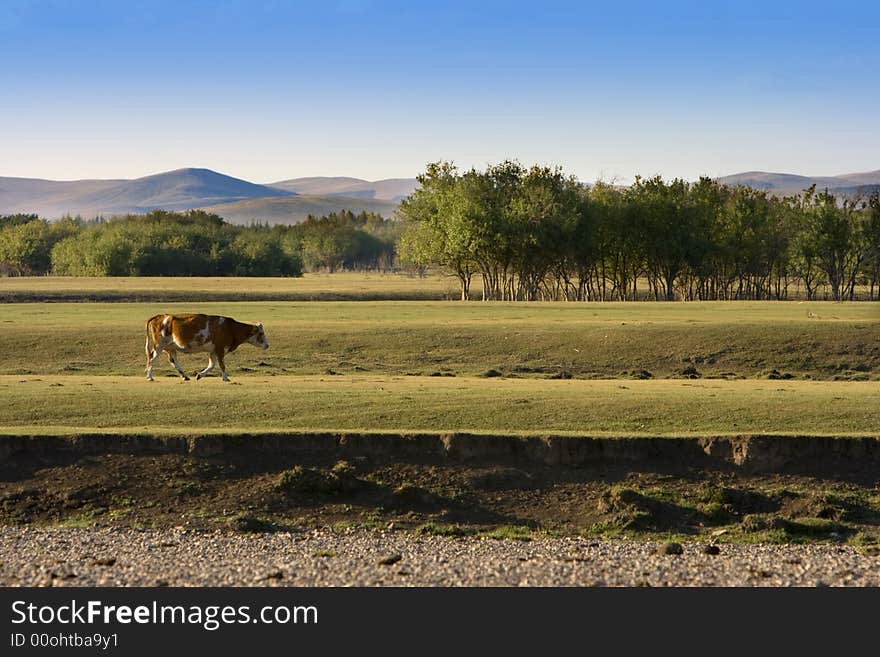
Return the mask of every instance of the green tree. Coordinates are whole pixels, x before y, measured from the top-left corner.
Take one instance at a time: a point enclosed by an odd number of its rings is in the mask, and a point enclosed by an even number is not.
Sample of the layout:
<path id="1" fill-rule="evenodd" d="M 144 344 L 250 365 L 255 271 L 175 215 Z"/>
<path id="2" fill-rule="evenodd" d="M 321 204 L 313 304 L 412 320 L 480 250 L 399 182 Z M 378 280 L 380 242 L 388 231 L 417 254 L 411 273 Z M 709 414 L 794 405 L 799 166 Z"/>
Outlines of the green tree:
<path id="1" fill-rule="evenodd" d="M 878 300 L 880 300 L 880 192 L 875 191 L 871 196 L 867 204 L 867 216 L 865 220 L 864 227 L 866 246 L 866 252 L 864 264 L 864 270 L 869 283 L 869 298 L 874 300 L 874 288 L 878 287 Z"/>
<path id="2" fill-rule="evenodd" d="M 475 236 L 470 229 L 470 220 L 474 212 L 472 200 L 461 193 L 460 176 L 453 164 L 445 162 L 428 164 L 426 172 L 418 176 L 419 188 L 402 202 L 398 212 L 404 223 L 399 252 L 403 260 L 419 265 L 437 264 L 449 268 L 458 278 L 462 300 L 470 299 L 470 283 L 476 269 Z"/>
<path id="3" fill-rule="evenodd" d="M 20 214 L 0 215 L 0 229 L 10 226 L 23 224 L 39 220 L 38 215 L 34 214 L 18 213 Z"/>
<path id="4" fill-rule="evenodd" d="M 826 190 L 814 196 L 807 212 L 807 239 L 810 247 L 815 255 L 816 264 L 826 276 L 834 301 L 853 295 L 856 275 L 869 251 L 867 233 L 862 225 L 864 215 L 859 211 L 856 203 L 848 199 L 839 204 L 837 198 Z"/>
<path id="5" fill-rule="evenodd" d="M 691 202 L 690 185 L 679 178 L 667 184 L 658 176 L 647 180 L 637 179 L 630 191 L 630 198 L 636 209 L 635 221 L 638 233 L 641 237 L 641 247 L 647 271 L 652 280 L 660 284 L 666 300 L 674 300 L 676 282 L 694 262 L 698 247 L 697 241 L 700 233 L 700 222 L 702 215 L 697 205 Z"/>
<path id="6" fill-rule="evenodd" d="M 48 222 L 41 220 L 33 220 L 22 223 L 11 223 L 0 229 L 0 272 L 10 275 L 23 276 L 48 273 L 50 265 L 50 254 L 52 243 L 52 232 Z"/>
<path id="7" fill-rule="evenodd" d="M 560 169 L 534 166 L 521 178 L 511 205 L 511 218 L 514 225 L 515 259 L 521 297 L 527 300 L 535 300 L 553 270 L 564 277 L 565 255 L 579 219 L 580 197 L 576 181 L 565 177 Z M 546 297 L 556 298 L 562 291 L 545 289 Z"/>

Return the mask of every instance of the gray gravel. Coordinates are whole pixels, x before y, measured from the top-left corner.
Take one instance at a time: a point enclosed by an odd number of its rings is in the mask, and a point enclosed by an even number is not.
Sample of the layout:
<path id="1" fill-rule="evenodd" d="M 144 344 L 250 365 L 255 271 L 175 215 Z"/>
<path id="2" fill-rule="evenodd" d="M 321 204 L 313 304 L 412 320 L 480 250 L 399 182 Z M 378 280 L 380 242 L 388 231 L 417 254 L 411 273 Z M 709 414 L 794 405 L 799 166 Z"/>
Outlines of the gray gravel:
<path id="1" fill-rule="evenodd" d="M 578 538 L 542 538 L 528 541 L 418 536 L 402 531 L 322 530 L 300 533 L 243 534 L 181 530 L 145 531 L 110 529 L 45 529 L 0 527 L 0 585 L 59 586 L 261 586 L 663 586 L 880 586 L 880 557 L 862 553 L 852 546 L 824 545 L 719 545 L 719 555 L 705 554 L 706 543 L 685 543 L 681 554 L 663 554 L 662 543 L 623 541 L 600 541 Z"/>

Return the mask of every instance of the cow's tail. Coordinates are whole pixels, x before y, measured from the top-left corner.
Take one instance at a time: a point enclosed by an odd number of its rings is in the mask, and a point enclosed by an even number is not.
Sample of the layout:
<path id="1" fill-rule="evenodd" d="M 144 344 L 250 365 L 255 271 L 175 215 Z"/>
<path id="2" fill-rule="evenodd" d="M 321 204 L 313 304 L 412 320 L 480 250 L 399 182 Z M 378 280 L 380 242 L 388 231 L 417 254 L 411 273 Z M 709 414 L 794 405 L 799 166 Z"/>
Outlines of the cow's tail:
<path id="1" fill-rule="evenodd" d="M 145 348 L 145 352 L 148 358 L 151 356 L 153 346 L 152 333 L 151 327 L 153 322 L 155 318 L 152 318 L 146 321 L 146 333 Z"/>

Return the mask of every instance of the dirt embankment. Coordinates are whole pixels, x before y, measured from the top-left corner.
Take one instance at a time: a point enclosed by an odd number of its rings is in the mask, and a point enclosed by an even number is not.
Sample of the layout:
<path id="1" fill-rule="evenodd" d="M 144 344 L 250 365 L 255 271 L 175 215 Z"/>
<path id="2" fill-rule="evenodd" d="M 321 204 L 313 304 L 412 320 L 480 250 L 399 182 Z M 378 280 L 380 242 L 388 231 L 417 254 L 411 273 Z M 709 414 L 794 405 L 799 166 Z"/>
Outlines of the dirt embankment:
<path id="1" fill-rule="evenodd" d="M 792 469 L 818 474 L 841 470 L 868 470 L 880 464 L 880 436 L 859 436 L 855 437 L 754 435 L 691 437 L 620 437 L 491 435 L 460 433 L 325 433 L 220 434 L 181 436 L 160 436 L 149 434 L 86 434 L 53 436 L 31 435 L 0 437 L 0 464 L 24 458 L 49 455 L 142 454 L 185 454 L 196 458 L 220 456 L 245 459 L 256 454 L 311 457 L 413 459 L 468 463 L 538 463 L 550 466 L 582 466 L 594 464 L 641 463 L 670 461 L 691 467 L 738 467 L 758 473 Z"/>
<path id="2" fill-rule="evenodd" d="M 610 438 L 559 436 L 530 437 L 453 434 L 290 434 L 164 437 L 146 435 L 12 436 L 0 438 L 0 524 L 217 529 L 246 532 L 333 526 L 411 529 L 421 534 L 467 535 L 478 534 L 526 538 L 538 532 L 600 536 L 690 536 L 722 541 L 847 541 L 867 548 L 880 542 L 880 437 L 750 436 L 690 438 Z"/>

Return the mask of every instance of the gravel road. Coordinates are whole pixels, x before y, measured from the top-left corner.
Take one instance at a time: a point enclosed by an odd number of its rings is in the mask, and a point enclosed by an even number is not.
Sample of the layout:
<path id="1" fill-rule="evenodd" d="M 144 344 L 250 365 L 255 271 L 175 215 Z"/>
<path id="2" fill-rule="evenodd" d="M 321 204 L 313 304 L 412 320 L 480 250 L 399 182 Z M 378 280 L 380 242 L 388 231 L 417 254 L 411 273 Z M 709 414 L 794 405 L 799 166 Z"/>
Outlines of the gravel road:
<path id="1" fill-rule="evenodd" d="M 419 536 L 402 531 L 320 530 L 298 533 L 241 534 L 184 530 L 148 531 L 109 529 L 44 529 L 0 527 L 0 586 L 206 586 L 607 586 L 880 586 L 880 556 L 862 553 L 854 547 L 835 545 L 718 545 L 718 554 L 706 554 L 706 543 L 684 543 L 681 554 L 663 554 L 660 542 L 600 541 L 577 538 L 542 538 L 529 541 Z M 665 545 L 671 553 L 678 547 Z"/>

